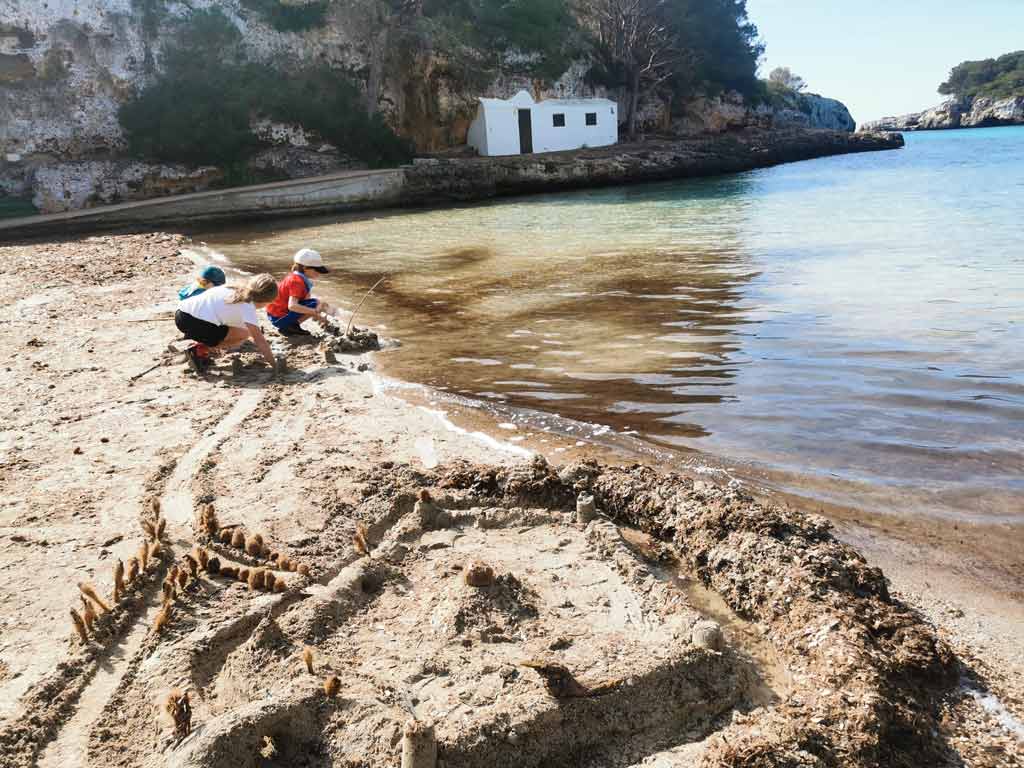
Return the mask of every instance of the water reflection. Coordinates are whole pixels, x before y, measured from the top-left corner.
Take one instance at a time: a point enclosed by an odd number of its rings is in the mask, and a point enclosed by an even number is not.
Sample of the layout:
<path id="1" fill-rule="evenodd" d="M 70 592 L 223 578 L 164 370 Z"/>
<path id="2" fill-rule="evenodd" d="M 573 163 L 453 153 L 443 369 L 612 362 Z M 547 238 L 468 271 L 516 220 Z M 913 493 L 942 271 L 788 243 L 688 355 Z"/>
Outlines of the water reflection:
<path id="1" fill-rule="evenodd" d="M 707 197 L 731 198 L 743 192 L 743 181 L 732 180 L 726 193 L 716 184 L 695 185 L 700 193 L 690 200 L 667 199 L 662 186 L 575 195 L 571 200 L 538 199 L 490 207 L 415 214 L 378 221 L 354 220 L 339 228 L 316 226 L 258 238 L 261 253 L 292 251 L 298 242 L 313 242 L 335 268 L 329 278 L 335 292 L 352 297 L 379 274 L 389 274 L 367 318 L 386 323 L 405 345 L 384 362 L 391 374 L 459 393 L 534 408 L 552 404 L 564 415 L 613 427 L 692 438 L 707 435 L 705 426 L 688 417 L 691 406 L 727 401 L 739 367 L 750 362 L 742 353 L 743 334 L 759 321 L 750 318 L 744 290 L 757 273 L 742 246 L 735 221 L 700 204 Z M 221 235 L 217 247 L 252 268 L 263 268 L 268 260 L 254 259 L 244 244 Z M 706 232 L 713 226 L 714 238 L 693 236 Z"/>

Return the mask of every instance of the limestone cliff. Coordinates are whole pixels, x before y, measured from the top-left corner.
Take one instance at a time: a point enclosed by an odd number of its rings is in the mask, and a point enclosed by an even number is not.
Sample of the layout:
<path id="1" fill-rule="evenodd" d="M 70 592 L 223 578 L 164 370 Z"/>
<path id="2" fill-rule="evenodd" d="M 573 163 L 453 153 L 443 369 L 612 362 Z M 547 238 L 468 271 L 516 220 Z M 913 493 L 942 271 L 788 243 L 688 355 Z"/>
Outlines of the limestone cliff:
<path id="1" fill-rule="evenodd" d="M 681 135 L 691 135 L 697 133 L 716 133 L 745 127 L 782 128 L 795 127 L 852 132 L 857 126 L 846 106 L 837 100 L 814 94 L 788 94 L 771 103 L 750 104 L 738 94 L 733 93 L 715 97 L 694 99 L 671 123 L 672 132 Z"/>
<path id="2" fill-rule="evenodd" d="M 935 107 L 920 112 L 888 117 L 866 123 L 862 126 L 862 130 L 904 131 L 988 127 L 1002 125 L 1024 125 L 1024 95 L 995 99 L 987 96 L 952 98 Z"/>
<path id="3" fill-rule="evenodd" d="M 418 152 L 434 152 L 463 144 L 480 96 L 507 96 L 525 87 L 537 97 L 619 96 L 586 82 L 587 64 L 578 61 L 555 82 L 544 88 L 508 61 L 501 76 L 481 90 L 459 81 L 442 61 L 425 53 L 396 71 L 376 72 L 378 35 L 357 2 L 327 3 L 323 23 L 301 31 L 283 31 L 270 23 L 251 0 L 0 0 L 0 196 L 30 198 L 40 211 L 51 212 L 209 188 L 229 182 L 222 169 L 163 164 L 128 155 L 117 109 L 131 95 L 146 86 L 159 71 L 168 30 L 194 10 L 217 6 L 241 32 L 247 58 L 286 69 L 317 62 L 336 69 L 366 86 L 373 80 L 376 105 L 396 131 L 413 142 Z M 736 95 L 696 99 L 681 112 L 655 96 L 642 106 L 645 130 L 684 134 L 747 127 L 799 126 L 852 130 L 854 124 L 844 106 L 833 100 L 801 95 L 792 105 L 751 107 Z M 270 179 L 317 175 L 354 166 L 343 147 L 335 147 L 294 125 L 271 124 L 254 116 L 253 129 L 264 149 L 247 166 L 252 175 Z"/>

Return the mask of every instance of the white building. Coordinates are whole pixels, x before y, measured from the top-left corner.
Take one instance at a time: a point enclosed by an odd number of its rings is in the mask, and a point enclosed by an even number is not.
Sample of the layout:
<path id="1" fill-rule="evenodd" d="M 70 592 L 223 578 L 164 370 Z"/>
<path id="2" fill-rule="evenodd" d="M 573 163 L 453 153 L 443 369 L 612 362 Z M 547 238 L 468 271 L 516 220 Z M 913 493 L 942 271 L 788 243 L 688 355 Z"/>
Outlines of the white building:
<path id="1" fill-rule="evenodd" d="M 477 115 L 469 130 L 468 143 L 483 156 L 498 156 L 547 152 L 614 145 L 618 137 L 618 120 L 616 103 L 607 99 L 554 99 L 537 102 L 525 91 L 521 91 L 509 100 L 481 98 Z"/>

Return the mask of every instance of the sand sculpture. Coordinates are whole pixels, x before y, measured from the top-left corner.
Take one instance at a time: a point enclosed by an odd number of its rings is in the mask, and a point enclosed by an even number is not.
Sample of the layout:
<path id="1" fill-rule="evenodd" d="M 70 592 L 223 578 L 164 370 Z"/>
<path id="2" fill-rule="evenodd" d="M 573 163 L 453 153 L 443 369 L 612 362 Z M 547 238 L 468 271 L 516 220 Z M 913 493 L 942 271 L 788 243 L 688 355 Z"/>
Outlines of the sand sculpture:
<path id="1" fill-rule="evenodd" d="M 940 729 L 927 727 L 934 703 L 957 679 L 957 661 L 919 617 L 889 595 L 883 576 L 833 537 L 822 518 L 758 505 L 738 492 L 645 471 L 579 464 L 557 471 L 541 460 L 511 468 L 458 465 L 422 473 L 403 466 L 382 468 L 367 480 L 368 494 L 298 552 L 239 525 L 223 525 L 211 505 L 197 507 L 190 537 L 176 528 L 172 538 L 156 504 L 142 521 L 148 558 L 126 577 L 109 605 L 92 585 L 79 584 L 83 605 L 70 611 L 74 641 L 67 666 L 27 695 L 40 703 L 34 719 L 0 731 L 0 745 L 16 766 L 28 766 L 75 708 L 72 700 L 45 700 L 55 684 L 81 691 L 112 639 L 140 619 L 145 594 L 162 598 L 150 632 L 125 668 L 114 696 L 92 725 L 88 753 L 90 764 L 203 768 L 296 764 L 469 768 L 598 765 L 814 765 L 939 764 L 945 752 Z M 719 594 L 762 645 L 755 653 L 705 615 L 679 582 L 677 570 Z M 649 552 L 622 535 L 627 528 L 651 540 Z M 151 692 L 168 691 L 157 708 Z"/>

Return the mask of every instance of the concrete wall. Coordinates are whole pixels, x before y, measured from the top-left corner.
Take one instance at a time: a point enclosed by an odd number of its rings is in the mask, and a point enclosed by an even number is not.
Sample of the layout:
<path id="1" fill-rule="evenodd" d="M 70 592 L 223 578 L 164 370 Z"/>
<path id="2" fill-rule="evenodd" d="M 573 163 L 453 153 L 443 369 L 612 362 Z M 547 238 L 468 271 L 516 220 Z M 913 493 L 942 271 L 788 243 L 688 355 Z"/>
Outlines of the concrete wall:
<path id="1" fill-rule="evenodd" d="M 217 220 L 240 220 L 346 210 L 390 207 L 401 202 L 405 178 L 403 168 L 376 171 L 353 171 L 311 178 L 98 207 L 65 213 L 16 219 L 0 220 L 0 240 L 20 237 L 117 228 L 153 228 L 171 223 L 188 225 Z"/>
<path id="2" fill-rule="evenodd" d="M 477 116 L 470 128 L 468 144 L 476 149 L 481 156 L 508 156 L 520 154 L 519 109 L 531 110 L 533 153 L 540 153 L 609 146 L 618 141 L 618 117 L 615 103 L 605 99 L 583 100 L 547 100 L 536 102 L 523 90 L 509 100 L 483 99 Z M 586 119 L 587 113 L 595 113 L 597 125 L 587 126 Z M 564 116 L 564 126 L 554 126 L 554 117 L 557 113 Z"/>
<path id="3" fill-rule="evenodd" d="M 618 138 L 618 118 L 615 105 L 610 101 L 596 100 L 593 104 L 550 101 L 542 101 L 534 105 L 532 112 L 534 152 L 548 152 L 614 145 Z M 596 113 L 597 125 L 586 126 L 585 117 L 587 113 Z M 564 114 L 565 127 L 554 127 L 555 114 Z"/>

